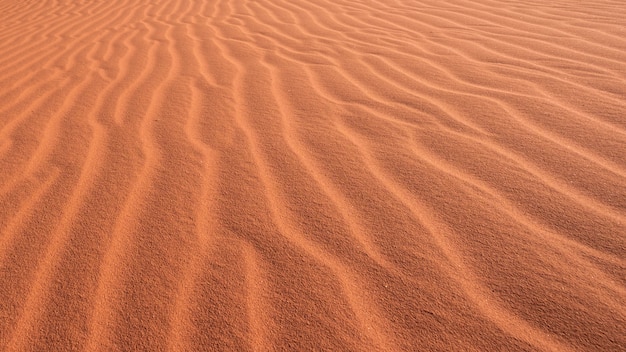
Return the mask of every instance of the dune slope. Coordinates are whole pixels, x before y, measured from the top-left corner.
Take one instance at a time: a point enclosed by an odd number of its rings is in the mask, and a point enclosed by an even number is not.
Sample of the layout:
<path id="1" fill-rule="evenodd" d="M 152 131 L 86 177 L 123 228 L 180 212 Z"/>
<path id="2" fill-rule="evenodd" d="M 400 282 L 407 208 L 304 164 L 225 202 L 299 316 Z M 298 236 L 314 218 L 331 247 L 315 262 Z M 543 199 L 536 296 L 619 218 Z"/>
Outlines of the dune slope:
<path id="1" fill-rule="evenodd" d="M 0 0 L 0 351 L 207 351 L 211 350 L 508 351 L 626 351 L 626 24 L 623 1 L 369 0 L 106 0 Z"/>

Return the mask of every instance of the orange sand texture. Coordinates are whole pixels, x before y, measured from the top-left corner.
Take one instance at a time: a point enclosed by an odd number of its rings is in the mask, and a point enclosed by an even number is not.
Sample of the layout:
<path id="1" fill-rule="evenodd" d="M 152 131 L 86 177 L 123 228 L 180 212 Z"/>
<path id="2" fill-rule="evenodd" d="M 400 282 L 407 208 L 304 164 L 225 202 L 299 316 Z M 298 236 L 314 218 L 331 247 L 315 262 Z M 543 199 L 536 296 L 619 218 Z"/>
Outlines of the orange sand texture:
<path id="1" fill-rule="evenodd" d="M 0 351 L 626 351 L 626 3 L 622 0 L 512 1 L 508 0 L 0 0 Z"/>

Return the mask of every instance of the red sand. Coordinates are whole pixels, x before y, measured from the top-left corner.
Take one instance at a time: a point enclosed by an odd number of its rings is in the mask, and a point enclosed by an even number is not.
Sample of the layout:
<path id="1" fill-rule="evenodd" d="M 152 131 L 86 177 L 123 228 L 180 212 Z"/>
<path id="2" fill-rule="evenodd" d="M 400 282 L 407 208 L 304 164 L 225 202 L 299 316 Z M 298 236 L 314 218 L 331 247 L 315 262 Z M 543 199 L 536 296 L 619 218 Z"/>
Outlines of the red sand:
<path id="1" fill-rule="evenodd" d="M 72 0 L 0 0 L 0 351 L 258 350 L 463 351 L 626 351 L 626 6 L 623 1 L 301 0 Z"/>

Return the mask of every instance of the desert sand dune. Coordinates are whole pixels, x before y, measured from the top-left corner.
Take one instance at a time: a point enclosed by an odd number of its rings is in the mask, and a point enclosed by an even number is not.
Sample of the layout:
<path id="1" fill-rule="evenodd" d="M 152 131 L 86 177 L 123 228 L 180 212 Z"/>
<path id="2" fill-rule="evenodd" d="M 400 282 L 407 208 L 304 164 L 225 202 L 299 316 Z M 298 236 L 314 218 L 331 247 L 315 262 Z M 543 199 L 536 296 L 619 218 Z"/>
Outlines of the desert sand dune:
<path id="1" fill-rule="evenodd" d="M 624 1 L 384 0 L 170 0 L 160 1 L 0 0 L 0 351 L 432 351 L 626 351 L 626 26 Z"/>

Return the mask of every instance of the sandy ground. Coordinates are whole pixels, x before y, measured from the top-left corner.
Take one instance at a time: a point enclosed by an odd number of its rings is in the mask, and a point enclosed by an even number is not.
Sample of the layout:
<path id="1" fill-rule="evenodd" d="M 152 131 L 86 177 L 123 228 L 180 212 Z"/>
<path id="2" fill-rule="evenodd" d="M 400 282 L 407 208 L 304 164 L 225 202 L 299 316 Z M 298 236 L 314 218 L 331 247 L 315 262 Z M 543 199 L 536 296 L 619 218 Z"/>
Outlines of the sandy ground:
<path id="1" fill-rule="evenodd" d="M 626 351 L 626 5 L 623 1 L 361 0 L 0 0 L 0 351 L 418 351 Z"/>

